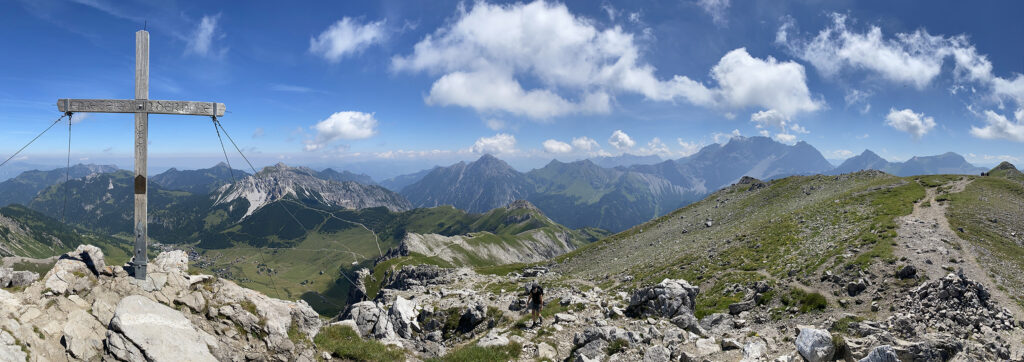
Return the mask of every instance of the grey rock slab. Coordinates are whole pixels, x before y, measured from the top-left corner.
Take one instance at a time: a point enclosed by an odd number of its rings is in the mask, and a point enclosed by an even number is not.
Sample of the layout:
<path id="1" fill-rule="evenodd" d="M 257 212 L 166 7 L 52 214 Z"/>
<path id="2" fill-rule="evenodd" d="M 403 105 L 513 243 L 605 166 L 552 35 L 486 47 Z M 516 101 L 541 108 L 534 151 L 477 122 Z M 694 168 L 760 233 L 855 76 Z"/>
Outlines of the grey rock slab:
<path id="1" fill-rule="evenodd" d="M 743 362 L 752 361 L 759 361 L 765 359 L 768 349 L 766 343 L 760 340 L 750 342 L 746 343 L 743 347 Z"/>
<path id="2" fill-rule="evenodd" d="M 499 335 L 492 330 L 492 331 L 480 339 L 477 343 L 478 346 L 483 347 L 490 347 L 505 346 L 509 344 L 510 342 L 508 338 L 504 336 Z"/>
<path id="3" fill-rule="evenodd" d="M 216 344 L 216 340 L 197 329 L 180 312 L 141 296 L 131 295 L 122 299 L 115 308 L 114 315 L 110 322 L 110 332 L 107 336 L 108 344 L 121 344 L 128 355 L 132 355 L 132 346 L 144 355 L 147 360 L 156 361 L 216 361 L 209 348 L 209 344 Z M 115 335 L 124 336 L 120 338 Z"/>
<path id="4" fill-rule="evenodd" d="M 417 320 L 416 305 L 415 303 L 398 295 L 390 308 L 389 313 L 397 333 L 404 338 L 411 338 L 413 331 L 419 332 L 421 329 Z"/>
<path id="5" fill-rule="evenodd" d="M 864 358 L 858 361 L 861 362 L 898 362 L 900 361 L 896 353 L 892 347 L 888 345 L 884 345 L 875 348 Z"/>
<path id="6" fill-rule="evenodd" d="M 0 361 L 6 362 L 9 361 L 27 361 L 28 356 L 16 342 L 15 338 L 5 330 L 0 330 Z"/>
<path id="7" fill-rule="evenodd" d="M 153 267 L 155 271 L 161 271 L 167 273 L 178 273 L 183 274 L 188 272 L 188 258 L 186 253 L 181 250 L 175 250 L 173 251 L 163 252 L 158 255 L 157 258 L 150 263 Z"/>
<path id="8" fill-rule="evenodd" d="M 28 271 L 15 271 L 11 274 L 10 287 L 20 287 L 27 286 L 33 283 L 39 279 L 39 274 L 34 272 Z"/>
<path id="9" fill-rule="evenodd" d="M 667 362 L 671 360 L 671 352 L 666 348 L 662 346 L 654 345 L 649 347 L 645 350 L 643 358 L 643 362 Z"/>
<path id="10" fill-rule="evenodd" d="M 63 343 L 68 354 L 76 358 L 84 360 L 89 360 L 99 355 L 103 346 L 103 342 L 104 336 L 103 332 L 105 328 L 96 318 L 84 310 L 75 310 L 68 315 L 67 322 L 63 328 Z"/>
<path id="11" fill-rule="evenodd" d="M 701 338 L 696 341 L 696 351 L 699 356 L 706 356 L 717 353 L 722 351 L 720 343 L 714 338 Z"/>
<path id="12" fill-rule="evenodd" d="M 798 336 L 796 340 L 796 347 L 799 354 L 809 362 L 820 362 L 831 361 L 835 351 L 832 341 L 832 336 L 828 331 L 806 326 L 800 326 Z"/>
<path id="13" fill-rule="evenodd" d="M 7 288 L 10 284 L 13 272 L 13 269 L 9 268 L 0 267 L 0 288 Z"/>
<path id="14" fill-rule="evenodd" d="M 627 314 L 637 317 L 655 315 L 670 318 L 682 313 L 688 313 L 692 314 L 694 310 L 696 297 L 699 292 L 699 288 L 691 285 L 686 281 L 681 279 L 666 279 L 656 285 L 639 289 L 630 296 Z"/>
<path id="15" fill-rule="evenodd" d="M 746 311 L 753 310 L 757 303 L 753 300 L 746 301 L 730 304 L 728 308 L 731 315 L 736 315 Z"/>

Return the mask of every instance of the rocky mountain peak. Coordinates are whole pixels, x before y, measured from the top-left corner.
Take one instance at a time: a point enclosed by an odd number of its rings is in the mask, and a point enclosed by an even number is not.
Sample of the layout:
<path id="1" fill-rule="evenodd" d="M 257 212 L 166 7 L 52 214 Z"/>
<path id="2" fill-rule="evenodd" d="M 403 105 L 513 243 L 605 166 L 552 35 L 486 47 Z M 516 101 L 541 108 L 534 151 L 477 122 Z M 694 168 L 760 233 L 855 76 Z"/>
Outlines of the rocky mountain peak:
<path id="1" fill-rule="evenodd" d="M 872 151 L 868 149 L 866 149 L 858 156 L 872 159 L 881 159 L 881 157 Z"/>
<path id="2" fill-rule="evenodd" d="M 522 209 L 540 212 L 538 208 L 528 201 L 526 200 L 516 200 L 509 204 L 506 208 L 508 211 Z"/>
<path id="3" fill-rule="evenodd" d="M 469 164 L 468 167 L 473 168 L 491 170 L 499 171 L 503 171 L 514 170 L 505 161 L 501 160 L 490 154 L 485 154 L 475 161 Z"/>
<path id="4" fill-rule="evenodd" d="M 1017 170 L 1017 168 L 1011 163 L 1007 161 L 1003 161 L 993 169 L 993 171 L 998 170 Z"/>
<path id="5" fill-rule="evenodd" d="M 248 210 L 243 218 L 247 217 L 263 206 L 286 197 L 290 197 L 331 207 L 342 207 L 352 209 L 383 206 L 393 211 L 404 211 L 412 208 L 408 201 L 398 194 L 379 186 L 362 184 L 350 181 L 339 181 L 320 178 L 315 171 L 306 167 L 292 167 L 279 163 L 275 166 L 264 168 L 259 174 L 249 176 L 226 188 L 222 188 L 215 198 L 215 205 L 230 204 L 236 200 L 246 199 Z"/>

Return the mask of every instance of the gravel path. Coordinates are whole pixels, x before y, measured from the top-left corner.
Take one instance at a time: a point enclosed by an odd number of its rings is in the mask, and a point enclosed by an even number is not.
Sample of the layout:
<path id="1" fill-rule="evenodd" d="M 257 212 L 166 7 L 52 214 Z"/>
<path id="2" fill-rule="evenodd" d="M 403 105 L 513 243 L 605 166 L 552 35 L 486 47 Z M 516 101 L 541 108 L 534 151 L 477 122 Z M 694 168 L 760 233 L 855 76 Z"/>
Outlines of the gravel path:
<path id="1" fill-rule="evenodd" d="M 930 280 L 940 279 L 950 272 L 947 268 L 957 271 L 962 269 L 968 277 L 984 284 L 1000 307 L 1006 308 L 1019 320 L 1024 319 L 1024 314 L 1019 305 L 996 287 L 996 283 L 990 278 L 987 271 L 975 259 L 974 245 L 960 238 L 951 228 L 945 214 L 948 204 L 936 202 L 938 188 L 927 188 L 925 198 L 915 205 L 912 214 L 899 218 L 896 241 L 898 245 L 893 252 L 897 258 L 906 257 L 909 263 L 918 269 L 918 275 L 924 275 Z M 966 177 L 944 186 L 951 186 L 950 193 L 959 193 L 971 182 Z M 1020 340 L 1021 332 L 1018 328 L 1012 333 L 1017 336 L 1016 340 Z"/>

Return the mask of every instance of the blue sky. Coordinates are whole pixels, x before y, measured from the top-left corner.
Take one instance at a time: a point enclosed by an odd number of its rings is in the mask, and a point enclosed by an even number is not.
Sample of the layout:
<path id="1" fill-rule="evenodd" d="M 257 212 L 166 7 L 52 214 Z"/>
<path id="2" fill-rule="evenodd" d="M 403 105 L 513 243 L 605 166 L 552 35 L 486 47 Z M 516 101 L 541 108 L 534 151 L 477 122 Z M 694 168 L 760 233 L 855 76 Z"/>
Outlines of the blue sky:
<path id="1" fill-rule="evenodd" d="M 677 158 L 734 135 L 765 135 L 787 143 L 807 141 L 831 159 L 843 159 L 869 148 L 890 160 L 954 151 L 981 165 L 1024 160 L 1024 23 L 1017 19 L 1024 9 L 1020 2 L 855 2 L 851 1 L 743 2 L 725 0 L 517 2 L 299 2 L 283 6 L 273 1 L 218 2 L 71 0 L 24 0 L 0 4 L 0 125 L 0 153 L 8 156 L 59 115 L 54 104 L 57 98 L 129 98 L 133 97 L 134 33 L 145 25 L 151 33 L 151 99 L 220 101 L 231 111 L 221 121 L 258 166 L 276 162 L 353 169 L 381 177 L 493 153 L 522 169 L 537 168 L 553 158 L 568 160 L 627 152 Z M 150 152 L 152 170 L 169 167 L 204 168 L 223 159 L 212 125 L 206 118 L 151 115 Z M 131 115 L 77 114 L 72 130 L 72 161 L 131 165 Z M 66 156 L 67 128 L 63 123 L 30 147 L 21 161 L 60 164 Z"/>

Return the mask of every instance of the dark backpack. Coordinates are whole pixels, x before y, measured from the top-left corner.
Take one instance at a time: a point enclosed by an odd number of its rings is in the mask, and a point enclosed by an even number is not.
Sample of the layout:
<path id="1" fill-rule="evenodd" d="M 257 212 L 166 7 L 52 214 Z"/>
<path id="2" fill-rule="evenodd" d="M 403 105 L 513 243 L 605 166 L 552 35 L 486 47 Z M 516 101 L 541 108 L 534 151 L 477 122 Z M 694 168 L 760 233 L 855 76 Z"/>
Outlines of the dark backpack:
<path id="1" fill-rule="evenodd" d="M 534 285 L 531 289 L 530 293 L 531 299 L 532 299 L 534 295 L 537 295 L 542 296 L 544 293 L 543 289 L 544 288 L 539 285 Z"/>

